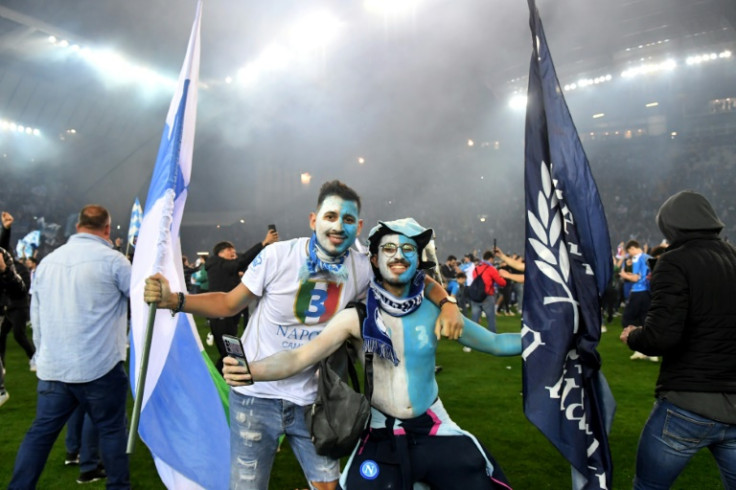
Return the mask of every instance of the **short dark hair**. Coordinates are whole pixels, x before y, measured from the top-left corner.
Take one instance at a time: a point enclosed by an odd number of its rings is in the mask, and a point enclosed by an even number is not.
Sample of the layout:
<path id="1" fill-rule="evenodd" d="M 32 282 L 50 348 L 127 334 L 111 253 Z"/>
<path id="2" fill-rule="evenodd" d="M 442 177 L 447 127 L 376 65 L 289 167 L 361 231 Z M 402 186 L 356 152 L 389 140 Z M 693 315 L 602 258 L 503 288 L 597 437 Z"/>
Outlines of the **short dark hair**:
<path id="1" fill-rule="evenodd" d="M 458 272 L 456 276 L 457 279 L 462 278 L 467 278 L 466 274 L 463 272 Z"/>
<path id="2" fill-rule="evenodd" d="M 361 200 L 357 193 L 351 188 L 339 180 L 334 180 L 323 183 L 318 196 L 317 209 L 319 209 L 326 198 L 334 195 L 343 199 L 356 202 L 359 213 L 361 209 Z"/>
<path id="3" fill-rule="evenodd" d="M 483 260 L 487 260 L 486 261 L 493 258 L 494 257 L 494 253 L 492 250 L 488 249 L 483 254 Z"/>
<path id="4" fill-rule="evenodd" d="M 234 249 L 235 247 L 233 243 L 228 241 L 221 241 L 216 244 L 213 248 L 213 255 L 217 256 L 221 251 L 229 248 L 233 248 Z"/>
<path id="5" fill-rule="evenodd" d="M 456 256 L 452 255 L 449 255 L 446 260 L 447 261 L 457 260 Z"/>
<path id="6" fill-rule="evenodd" d="M 88 204 L 83 207 L 79 214 L 77 223 L 79 227 L 95 230 L 104 230 L 106 226 L 110 224 L 110 213 L 103 207 L 96 204 Z"/>
<path id="7" fill-rule="evenodd" d="M 627 250 L 632 247 L 641 248 L 641 247 L 640 243 L 636 240 L 634 240 L 632 239 L 627 242 L 625 246 L 625 250 Z"/>

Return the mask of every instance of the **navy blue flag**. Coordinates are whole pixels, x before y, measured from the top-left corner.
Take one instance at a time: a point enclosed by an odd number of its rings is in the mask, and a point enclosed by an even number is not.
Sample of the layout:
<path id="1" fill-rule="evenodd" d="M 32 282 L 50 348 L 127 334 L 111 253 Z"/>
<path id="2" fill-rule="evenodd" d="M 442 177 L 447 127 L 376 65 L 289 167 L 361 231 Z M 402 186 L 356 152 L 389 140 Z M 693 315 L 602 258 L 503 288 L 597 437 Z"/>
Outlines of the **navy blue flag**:
<path id="1" fill-rule="evenodd" d="M 596 350 L 601 334 L 600 300 L 612 273 L 612 258 L 607 224 L 602 204 L 586 157 L 560 87 L 534 0 L 528 0 L 533 46 L 528 89 L 525 142 L 526 259 L 522 339 L 524 410 L 527 417 L 552 443 L 572 465 L 572 488 L 611 489 L 612 465 L 607 436 L 616 403 L 600 370 L 600 358 Z"/>

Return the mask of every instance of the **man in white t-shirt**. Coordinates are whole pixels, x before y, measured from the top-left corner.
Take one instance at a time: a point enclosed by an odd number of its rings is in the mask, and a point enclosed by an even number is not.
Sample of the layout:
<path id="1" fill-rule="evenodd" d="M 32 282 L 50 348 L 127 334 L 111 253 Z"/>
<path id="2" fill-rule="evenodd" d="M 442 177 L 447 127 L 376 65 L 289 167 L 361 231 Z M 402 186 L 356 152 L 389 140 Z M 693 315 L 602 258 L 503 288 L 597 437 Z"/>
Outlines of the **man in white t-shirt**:
<path id="1" fill-rule="evenodd" d="M 275 243 L 263 250 L 250 265 L 239 285 L 229 292 L 192 295 L 171 292 L 167 280 L 159 274 L 146 279 L 144 299 L 176 312 L 184 311 L 208 317 L 233 315 L 254 300 L 256 304 L 242 339 L 247 359 L 255 361 L 285 350 L 297 349 L 318 335 L 330 319 L 350 302 L 364 297 L 371 277 L 369 257 L 352 247 L 363 226 L 359 217 L 360 199 L 356 192 L 338 180 L 324 183 L 320 191 L 316 211 L 310 214 L 311 237 Z M 311 485 L 318 490 L 336 488 L 339 475 L 339 461 L 317 454 L 304 419 L 304 407 L 314 402 L 316 396 L 315 365 L 287 379 L 234 388 L 230 391 L 231 457 L 230 489 L 267 489 L 272 465 L 280 435 L 285 434 Z M 456 307 L 444 308 L 435 328 L 435 333 L 457 339 L 462 331 L 462 316 Z M 447 294 L 432 281 L 427 284 L 428 298 L 438 304 Z"/>

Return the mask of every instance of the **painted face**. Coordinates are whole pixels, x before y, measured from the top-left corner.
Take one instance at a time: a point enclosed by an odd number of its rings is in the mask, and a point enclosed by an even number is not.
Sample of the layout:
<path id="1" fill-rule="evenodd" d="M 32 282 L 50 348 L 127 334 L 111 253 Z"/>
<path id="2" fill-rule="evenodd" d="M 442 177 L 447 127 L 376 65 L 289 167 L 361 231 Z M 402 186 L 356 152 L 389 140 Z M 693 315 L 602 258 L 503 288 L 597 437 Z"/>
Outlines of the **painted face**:
<path id="1" fill-rule="evenodd" d="M 356 201 L 345 200 L 335 195 L 326 197 L 317 213 L 310 216 L 310 225 L 315 232 L 319 244 L 326 253 L 333 256 L 342 255 L 354 242 L 362 228 L 362 222 L 358 217 L 358 209 Z"/>
<path id="2" fill-rule="evenodd" d="M 382 237 L 379 243 L 377 258 L 377 266 L 382 276 L 383 280 L 393 285 L 405 285 L 410 283 L 417 271 L 419 262 L 419 256 L 416 242 L 412 239 L 400 234 L 390 234 Z M 414 251 L 410 252 L 405 249 L 408 245 L 413 246 Z"/>

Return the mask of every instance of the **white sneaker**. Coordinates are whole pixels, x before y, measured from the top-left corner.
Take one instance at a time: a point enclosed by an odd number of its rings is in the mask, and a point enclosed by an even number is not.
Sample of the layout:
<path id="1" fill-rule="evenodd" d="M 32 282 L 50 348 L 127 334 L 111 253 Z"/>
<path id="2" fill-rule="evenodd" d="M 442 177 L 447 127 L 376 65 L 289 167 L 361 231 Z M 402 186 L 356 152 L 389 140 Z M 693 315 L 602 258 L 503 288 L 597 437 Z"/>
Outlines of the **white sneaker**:
<path id="1" fill-rule="evenodd" d="M 469 347 L 465 346 L 463 348 L 463 352 L 468 353 L 472 351 L 473 350 Z"/>
<path id="2" fill-rule="evenodd" d="M 604 325 L 601 326 L 601 331 L 602 333 L 606 333 L 607 331 L 607 327 Z"/>
<path id="3" fill-rule="evenodd" d="M 8 401 L 9 397 L 9 395 L 7 391 L 3 390 L 4 391 L 0 392 L 0 406 L 1 406 Z"/>
<path id="4" fill-rule="evenodd" d="M 29 368 L 31 372 L 36 372 L 37 370 L 36 364 L 33 358 L 32 360 L 29 360 Z"/>
<path id="5" fill-rule="evenodd" d="M 639 352 L 634 352 L 630 357 L 631 360 L 638 360 L 649 359 L 649 357 Z"/>
<path id="6" fill-rule="evenodd" d="M 206 340 L 206 344 L 209 346 L 213 346 L 214 344 L 214 338 L 212 333 L 211 332 L 207 334 Z"/>
<path id="7" fill-rule="evenodd" d="M 659 362 L 659 357 L 657 356 L 647 356 L 648 360 L 652 362 Z"/>

